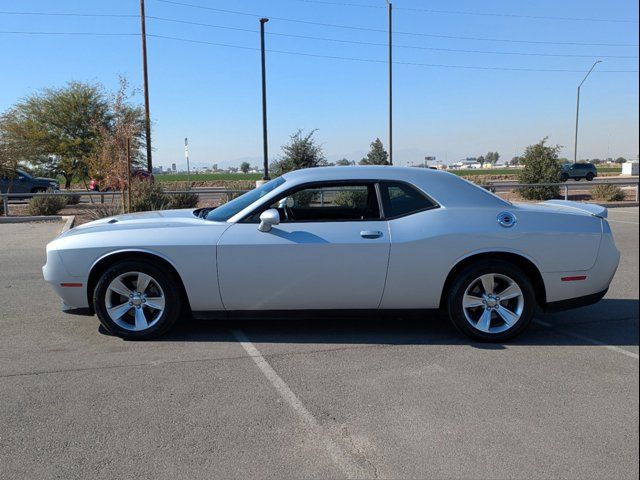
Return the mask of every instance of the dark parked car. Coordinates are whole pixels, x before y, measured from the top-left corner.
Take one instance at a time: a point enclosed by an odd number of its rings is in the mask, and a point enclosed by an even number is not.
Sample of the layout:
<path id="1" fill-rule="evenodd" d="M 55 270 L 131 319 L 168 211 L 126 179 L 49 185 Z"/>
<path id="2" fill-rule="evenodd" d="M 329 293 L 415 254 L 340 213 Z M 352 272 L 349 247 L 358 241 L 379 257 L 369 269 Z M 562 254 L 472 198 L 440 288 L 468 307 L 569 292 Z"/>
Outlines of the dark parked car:
<path id="1" fill-rule="evenodd" d="M 106 184 L 102 183 L 95 179 L 92 179 L 89 184 L 89 190 L 97 192 L 101 191 L 105 192 L 110 191 L 118 191 L 123 189 L 125 186 L 117 183 L 113 184 Z M 147 180 L 154 184 L 154 176 L 150 173 L 144 170 L 135 169 L 131 171 L 131 180 Z"/>
<path id="2" fill-rule="evenodd" d="M 571 178 L 577 181 L 583 178 L 588 181 L 592 181 L 597 175 L 597 169 L 595 165 L 590 163 L 576 163 L 572 164 L 568 163 L 562 166 L 561 180 L 564 182 Z"/>
<path id="3" fill-rule="evenodd" d="M 19 169 L 17 169 L 11 179 L 7 174 L 0 176 L 0 193 L 21 193 L 41 193 L 50 190 L 59 191 L 59 182 L 55 179 L 39 177 L 35 177 L 24 171 Z"/>

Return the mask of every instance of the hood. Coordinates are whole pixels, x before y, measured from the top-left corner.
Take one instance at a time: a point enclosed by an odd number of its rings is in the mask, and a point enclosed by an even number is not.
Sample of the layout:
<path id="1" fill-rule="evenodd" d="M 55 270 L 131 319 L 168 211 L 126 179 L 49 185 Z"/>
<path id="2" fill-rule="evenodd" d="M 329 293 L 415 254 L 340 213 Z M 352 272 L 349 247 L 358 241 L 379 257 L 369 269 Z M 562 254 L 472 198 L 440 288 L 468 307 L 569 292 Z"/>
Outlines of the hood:
<path id="1" fill-rule="evenodd" d="M 608 208 L 595 204 L 584 203 L 560 200 L 551 200 L 535 204 L 529 204 L 517 203 L 515 204 L 519 209 L 531 211 L 550 212 L 562 213 L 589 216 L 593 216 L 603 218 L 607 218 L 608 214 Z"/>
<path id="2" fill-rule="evenodd" d="M 217 224 L 224 225 L 228 225 L 224 222 L 214 222 L 197 217 L 193 213 L 195 209 L 180 209 L 176 210 L 168 210 L 144 212 L 120 215 L 101 219 L 80 225 L 62 234 L 61 236 L 69 236 L 87 233 L 93 233 L 105 231 L 141 229 L 159 229 L 188 227 Z"/>
<path id="3" fill-rule="evenodd" d="M 56 179 L 43 177 L 33 177 L 33 180 L 41 182 L 51 183 L 55 183 L 57 184 L 60 182 Z"/>

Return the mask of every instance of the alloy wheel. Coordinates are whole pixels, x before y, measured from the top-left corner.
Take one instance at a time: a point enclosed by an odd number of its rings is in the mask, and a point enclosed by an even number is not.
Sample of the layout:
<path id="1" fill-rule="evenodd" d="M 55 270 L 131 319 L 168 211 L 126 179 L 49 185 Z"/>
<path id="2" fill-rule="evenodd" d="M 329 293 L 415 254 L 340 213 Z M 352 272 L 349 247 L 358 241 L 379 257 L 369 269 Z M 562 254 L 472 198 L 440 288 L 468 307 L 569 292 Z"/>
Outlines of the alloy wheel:
<path id="1" fill-rule="evenodd" d="M 519 285 L 513 280 L 505 275 L 494 273 L 488 273 L 477 278 L 470 283 L 466 289 L 462 300 L 464 315 L 468 323 L 475 329 L 484 333 L 501 333 L 513 328 L 520 319 L 524 309 L 524 295 Z"/>
<path id="2" fill-rule="evenodd" d="M 143 331 L 155 325 L 163 315 L 165 308 L 165 295 L 159 283 L 151 276 L 142 272 L 128 272 L 118 276 L 110 282 L 105 294 L 105 303 L 107 314 L 121 328 L 131 331 Z"/>

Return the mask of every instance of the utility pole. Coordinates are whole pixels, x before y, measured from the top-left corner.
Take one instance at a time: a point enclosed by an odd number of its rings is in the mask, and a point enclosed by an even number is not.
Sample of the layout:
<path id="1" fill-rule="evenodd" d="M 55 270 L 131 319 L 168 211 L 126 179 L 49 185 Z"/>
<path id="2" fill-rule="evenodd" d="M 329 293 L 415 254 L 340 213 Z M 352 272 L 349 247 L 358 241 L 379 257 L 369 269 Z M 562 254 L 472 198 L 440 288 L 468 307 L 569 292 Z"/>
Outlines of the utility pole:
<path id="1" fill-rule="evenodd" d="M 189 155 L 188 142 L 188 138 L 185 137 L 185 155 L 187 167 L 187 179 L 189 186 L 189 188 L 191 188 L 190 179 L 190 170 Z"/>
<path id="2" fill-rule="evenodd" d="M 265 39 L 265 29 L 264 25 L 270 20 L 267 18 L 260 18 L 260 25 L 261 55 L 262 85 L 262 105 L 263 127 L 263 166 L 264 170 L 263 179 L 265 181 L 270 180 L 268 168 L 268 137 L 267 114 L 266 82 L 266 62 Z"/>
<path id="3" fill-rule="evenodd" d="M 127 177 L 127 191 L 126 208 L 126 212 L 129 213 L 131 212 L 131 150 L 130 139 L 128 136 L 126 139 L 126 154 L 127 160 L 126 164 L 127 172 L 126 179 Z"/>
<path id="4" fill-rule="evenodd" d="M 577 163 L 578 149 L 578 137 L 579 115 L 580 97 L 580 93 L 581 87 L 587 78 L 594 69 L 597 64 L 603 62 L 597 59 L 587 73 L 582 81 L 577 88 L 577 98 L 576 115 L 575 130 L 574 153 L 574 164 Z"/>
<path id="5" fill-rule="evenodd" d="M 388 7 L 388 82 L 389 92 L 388 91 L 389 100 L 389 161 L 392 166 L 393 164 L 393 66 L 392 29 L 392 4 L 390 0 L 386 0 Z"/>
<path id="6" fill-rule="evenodd" d="M 143 68 L 143 84 L 145 108 L 145 132 L 146 140 L 147 162 L 147 169 L 150 174 L 152 171 L 152 157 L 151 132 L 149 98 L 148 78 L 147 55 L 146 36 L 145 5 L 144 0 L 140 0 L 141 30 L 142 46 Z"/>

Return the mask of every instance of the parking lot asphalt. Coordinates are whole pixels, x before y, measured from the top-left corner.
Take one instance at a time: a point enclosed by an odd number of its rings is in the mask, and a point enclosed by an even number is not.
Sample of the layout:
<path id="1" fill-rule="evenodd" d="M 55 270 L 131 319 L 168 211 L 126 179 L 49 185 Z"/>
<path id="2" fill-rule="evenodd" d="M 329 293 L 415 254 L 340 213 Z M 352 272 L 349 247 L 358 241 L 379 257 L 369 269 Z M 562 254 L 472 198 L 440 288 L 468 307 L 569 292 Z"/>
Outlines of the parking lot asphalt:
<path id="1" fill-rule="evenodd" d="M 557 314 L 538 314 L 532 328 L 514 342 L 502 345 L 475 344 L 457 334 L 444 317 L 406 318 L 186 322 L 161 341 L 127 342 L 100 332 L 96 317 L 74 317 L 59 312 L 59 301 L 41 278 L 45 244 L 59 232 L 61 223 L 0 225 L 0 478 L 414 478 L 638 478 L 638 222 L 638 208 L 610 209 L 611 224 L 623 259 L 606 299 L 595 305 Z"/>

